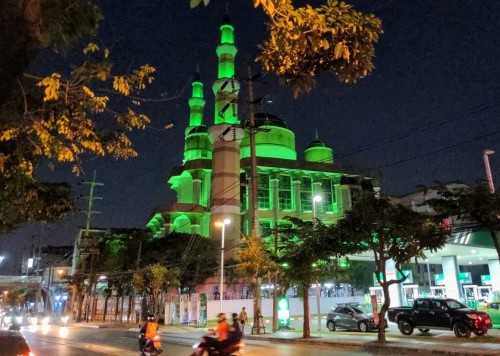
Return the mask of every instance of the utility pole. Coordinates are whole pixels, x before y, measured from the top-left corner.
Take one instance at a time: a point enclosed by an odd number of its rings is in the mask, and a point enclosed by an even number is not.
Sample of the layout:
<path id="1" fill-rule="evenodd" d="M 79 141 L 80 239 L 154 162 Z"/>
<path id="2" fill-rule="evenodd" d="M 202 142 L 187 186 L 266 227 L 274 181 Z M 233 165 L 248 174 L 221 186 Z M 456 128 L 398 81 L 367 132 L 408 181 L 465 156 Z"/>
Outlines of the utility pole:
<path id="1" fill-rule="evenodd" d="M 495 151 L 487 149 L 483 151 L 483 158 L 484 160 L 487 177 L 490 193 L 495 193 L 495 189 L 493 181 L 491 169 L 488 156 L 495 153 Z"/>
<path id="2" fill-rule="evenodd" d="M 86 212 L 86 225 L 84 239 L 85 241 L 84 246 L 85 252 L 81 254 L 86 256 L 91 255 L 90 267 L 89 280 L 89 285 L 87 293 L 87 297 L 85 313 L 86 321 L 87 323 L 89 320 L 89 315 L 91 299 L 93 299 L 93 297 L 95 290 L 95 284 L 93 283 L 94 273 L 93 269 L 94 267 L 94 256 L 99 254 L 99 250 L 95 247 L 95 241 L 90 242 L 90 230 L 91 218 L 93 214 L 100 212 L 96 211 L 93 211 L 92 208 L 94 200 L 102 199 L 102 197 L 94 197 L 94 188 L 97 186 L 102 186 L 105 184 L 103 183 L 96 182 L 96 172 L 94 171 L 93 181 L 89 182 L 83 182 L 81 183 L 90 185 L 90 193 L 88 197 L 88 208 Z M 92 316 L 94 312 L 94 304 L 92 300 Z"/>

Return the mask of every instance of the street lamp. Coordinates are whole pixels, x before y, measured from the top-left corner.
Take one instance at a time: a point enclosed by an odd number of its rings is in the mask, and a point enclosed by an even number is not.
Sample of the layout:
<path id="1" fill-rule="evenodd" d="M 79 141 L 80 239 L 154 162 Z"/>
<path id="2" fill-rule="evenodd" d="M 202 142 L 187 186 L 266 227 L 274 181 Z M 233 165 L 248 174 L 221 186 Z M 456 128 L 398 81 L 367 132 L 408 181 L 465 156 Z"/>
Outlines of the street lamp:
<path id="1" fill-rule="evenodd" d="M 224 245 L 225 229 L 225 225 L 231 224 L 229 219 L 225 219 L 221 222 L 217 222 L 216 221 L 215 226 L 220 227 L 222 228 L 221 233 L 221 259 L 220 266 L 221 264 L 220 275 L 220 285 L 219 289 L 220 299 L 220 313 L 222 313 L 223 291 L 223 280 L 224 258 Z"/>
<path id="2" fill-rule="evenodd" d="M 317 305 L 318 325 L 318 331 L 321 331 L 321 320 L 320 301 L 321 291 L 319 281 L 316 281 L 316 289 Z M 316 220 L 316 202 L 320 202 L 322 199 L 322 197 L 318 195 L 315 195 L 312 200 L 313 207 L 312 205 L 313 226 L 316 226 L 317 221 Z"/>
<path id="3" fill-rule="evenodd" d="M 488 183 L 489 185 L 490 193 L 495 193 L 495 190 L 493 182 L 492 174 L 489 162 L 489 157 L 487 156 L 495 153 L 495 151 L 487 149 L 483 151 L 483 156 L 486 170 Z"/>
<path id="4" fill-rule="evenodd" d="M 322 197 L 318 195 L 315 195 L 312 200 L 313 207 L 312 212 L 313 222 L 315 225 L 316 217 L 316 202 L 320 202 L 322 201 Z"/>

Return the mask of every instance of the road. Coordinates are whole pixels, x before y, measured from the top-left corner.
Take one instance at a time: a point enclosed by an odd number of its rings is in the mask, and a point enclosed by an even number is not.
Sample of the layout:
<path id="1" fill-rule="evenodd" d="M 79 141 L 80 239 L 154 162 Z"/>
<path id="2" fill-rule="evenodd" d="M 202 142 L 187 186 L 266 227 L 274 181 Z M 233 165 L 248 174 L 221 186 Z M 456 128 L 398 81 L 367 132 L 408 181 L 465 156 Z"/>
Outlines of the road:
<path id="1" fill-rule="evenodd" d="M 73 356 L 91 356 L 106 355 L 137 356 L 137 335 L 127 330 L 111 329 L 92 329 L 75 326 L 65 327 L 51 326 L 43 330 L 39 328 L 35 329 L 25 328 L 22 331 L 36 356 L 52 356 L 56 355 Z M 255 356 L 259 355 L 274 356 L 300 356 L 304 355 L 319 356 L 333 355 L 360 356 L 376 355 L 374 353 L 348 350 L 333 349 L 327 346 L 306 345 L 276 344 L 264 341 L 247 340 L 242 355 Z M 163 355 L 172 356 L 189 355 L 193 350 L 191 346 L 199 340 L 197 333 L 189 335 L 163 335 L 162 343 L 165 350 Z"/>

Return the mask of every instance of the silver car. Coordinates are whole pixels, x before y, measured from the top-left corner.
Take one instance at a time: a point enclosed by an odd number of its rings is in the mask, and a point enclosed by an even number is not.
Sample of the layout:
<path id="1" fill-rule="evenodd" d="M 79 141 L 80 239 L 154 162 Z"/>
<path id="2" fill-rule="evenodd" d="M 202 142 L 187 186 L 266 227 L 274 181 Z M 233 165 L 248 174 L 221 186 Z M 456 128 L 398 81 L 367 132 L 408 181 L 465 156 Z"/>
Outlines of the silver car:
<path id="1" fill-rule="evenodd" d="M 371 306 L 359 304 L 342 304 L 344 305 L 339 305 L 332 309 L 328 315 L 326 323 L 327 327 L 330 331 L 334 331 L 338 329 L 358 330 L 364 332 L 370 331 L 378 328 L 374 321 Z M 387 321 L 386 323 L 385 322 L 387 328 Z"/>

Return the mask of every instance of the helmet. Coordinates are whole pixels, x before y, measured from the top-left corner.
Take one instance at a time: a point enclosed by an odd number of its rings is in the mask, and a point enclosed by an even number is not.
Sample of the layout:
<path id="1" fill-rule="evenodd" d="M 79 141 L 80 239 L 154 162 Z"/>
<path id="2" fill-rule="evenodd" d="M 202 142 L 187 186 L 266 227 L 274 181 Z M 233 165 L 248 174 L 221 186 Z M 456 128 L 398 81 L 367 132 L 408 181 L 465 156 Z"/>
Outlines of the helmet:
<path id="1" fill-rule="evenodd" d="M 225 313 L 219 313 L 217 316 L 219 322 L 226 320 L 226 318 Z"/>
<path id="2" fill-rule="evenodd" d="M 148 321 L 155 321 L 155 319 L 156 319 L 154 314 L 149 314 L 147 318 Z"/>

